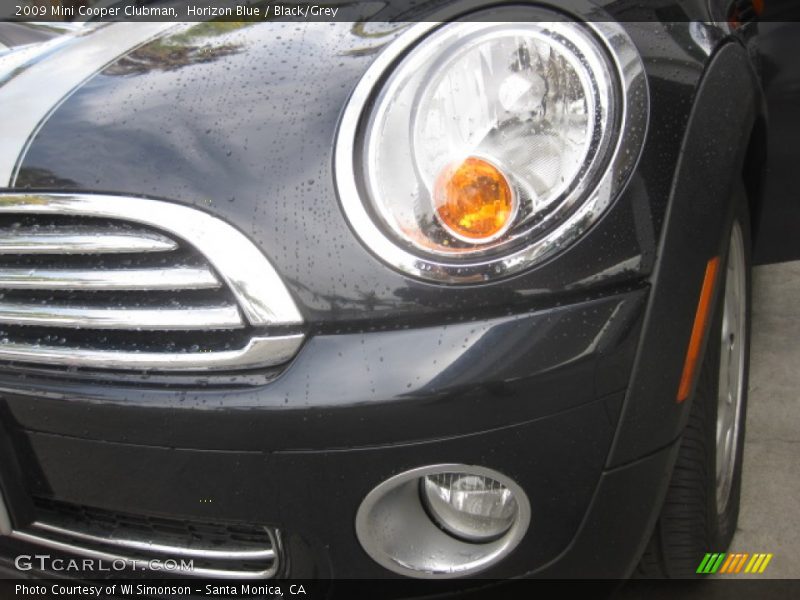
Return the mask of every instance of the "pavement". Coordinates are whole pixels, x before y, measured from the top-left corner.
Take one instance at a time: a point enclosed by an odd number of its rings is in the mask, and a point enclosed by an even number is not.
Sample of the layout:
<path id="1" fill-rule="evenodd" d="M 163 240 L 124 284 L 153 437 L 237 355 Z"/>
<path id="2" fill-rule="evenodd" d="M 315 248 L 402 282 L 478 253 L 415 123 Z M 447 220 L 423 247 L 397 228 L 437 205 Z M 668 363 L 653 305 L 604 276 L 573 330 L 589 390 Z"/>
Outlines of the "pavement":
<path id="1" fill-rule="evenodd" d="M 797 456 L 800 449 L 800 261 L 755 267 L 753 273 L 753 309 L 749 393 L 741 509 L 738 528 L 729 552 L 773 553 L 774 557 L 765 572 L 758 578 L 800 578 L 800 461 Z"/>
<path id="2" fill-rule="evenodd" d="M 770 122 L 768 141 L 768 168 L 754 251 L 755 267 L 753 281 L 753 310 L 750 378 L 741 510 L 738 528 L 730 551 L 751 553 L 773 553 L 774 557 L 763 574 L 754 577 L 789 578 L 800 579 L 800 385 L 800 237 L 800 180 L 797 176 L 798 154 L 797 140 L 800 135 L 800 63 L 797 59 L 800 45 L 800 4 L 795 0 L 768 1 L 771 10 L 788 10 L 760 23 L 758 47 Z"/>

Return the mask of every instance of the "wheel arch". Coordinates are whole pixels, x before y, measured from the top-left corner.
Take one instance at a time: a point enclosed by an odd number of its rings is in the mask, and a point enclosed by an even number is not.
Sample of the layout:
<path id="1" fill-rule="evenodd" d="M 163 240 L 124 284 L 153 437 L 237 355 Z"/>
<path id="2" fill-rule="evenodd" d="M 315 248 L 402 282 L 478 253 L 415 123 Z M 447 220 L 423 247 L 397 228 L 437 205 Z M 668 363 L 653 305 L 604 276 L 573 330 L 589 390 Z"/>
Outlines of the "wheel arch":
<path id="1" fill-rule="evenodd" d="M 684 133 L 680 158 L 676 169 L 651 284 L 652 288 L 637 356 L 612 447 L 607 462 L 608 468 L 624 465 L 672 444 L 685 428 L 691 401 L 676 403 L 676 395 L 707 264 L 710 258 L 724 255 L 725 234 L 733 217 L 732 197 L 736 186 L 744 185 L 750 206 L 759 211 L 763 182 L 766 114 L 760 85 L 745 48 L 736 41 L 723 44 L 710 60 L 696 90 L 690 118 Z"/>

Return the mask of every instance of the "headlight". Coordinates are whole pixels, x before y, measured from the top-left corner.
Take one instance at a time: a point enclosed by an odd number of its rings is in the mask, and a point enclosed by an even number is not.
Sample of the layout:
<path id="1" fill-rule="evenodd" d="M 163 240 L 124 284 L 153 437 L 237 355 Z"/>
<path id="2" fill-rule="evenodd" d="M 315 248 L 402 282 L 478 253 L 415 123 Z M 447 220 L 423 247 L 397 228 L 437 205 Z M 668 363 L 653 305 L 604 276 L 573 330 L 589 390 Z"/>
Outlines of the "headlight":
<path id="1" fill-rule="evenodd" d="M 387 48 L 359 83 L 345 112 L 336 148 L 336 173 L 342 205 L 358 236 L 382 259 L 412 275 L 447 282 L 479 281 L 519 271 L 554 254 L 587 230 L 606 209 L 638 157 L 647 117 L 647 92 L 640 60 L 625 32 L 614 23 L 584 24 L 541 9 L 526 9 L 527 22 L 520 22 L 520 8 L 477 13 L 471 19 L 440 25 L 425 23 L 412 28 Z M 495 22 L 504 16 L 517 22 Z"/>

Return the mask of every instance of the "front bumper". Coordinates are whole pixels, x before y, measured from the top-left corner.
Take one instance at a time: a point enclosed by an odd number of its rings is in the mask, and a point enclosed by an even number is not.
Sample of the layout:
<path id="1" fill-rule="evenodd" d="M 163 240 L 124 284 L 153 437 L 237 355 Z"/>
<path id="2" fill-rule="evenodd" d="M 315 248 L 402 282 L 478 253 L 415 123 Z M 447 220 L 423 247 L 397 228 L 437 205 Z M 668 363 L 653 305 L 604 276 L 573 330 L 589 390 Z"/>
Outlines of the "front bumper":
<path id="1" fill-rule="evenodd" d="M 3 490 L 15 530 L 36 518 L 31 498 L 49 498 L 66 503 L 152 516 L 232 523 L 256 523 L 280 529 L 283 540 L 280 575 L 292 577 L 380 578 L 393 575 L 367 557 L 356 538 L 354 520 L 359 504 L 372 488 L 397 473 L 425 465 L 456 462 L 490 467 L 512 478 L 526 491 L 531 503 L 531 526 L 517 549 L 480 576 L 504 578 L 534 573 L 567 577 L 628 575 L 646 538 L 669 474 L 670 448 L 637 463 L 607 471 L 606 464 L 638 346 L 647 294 L 644 287 L 547 310 L 425 328 L 312 336 L 293 363 L 273 381 L 259 385 L 168 388 L 162 385 L 97 384 L 54 378 L 20 378 L 9 368 L 0 381 L 6 460 L 2 468 Z M 7 564 L 21 550 L 18 540 L 3 538 L 0 551 Z"/>

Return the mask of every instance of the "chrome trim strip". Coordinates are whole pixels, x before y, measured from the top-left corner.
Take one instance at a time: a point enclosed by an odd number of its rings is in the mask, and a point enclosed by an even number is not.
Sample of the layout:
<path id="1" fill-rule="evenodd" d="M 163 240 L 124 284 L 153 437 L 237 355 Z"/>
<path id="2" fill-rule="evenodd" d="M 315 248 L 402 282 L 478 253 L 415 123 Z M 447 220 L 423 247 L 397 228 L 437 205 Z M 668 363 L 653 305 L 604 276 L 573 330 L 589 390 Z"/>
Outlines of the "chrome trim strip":
<path id="1" fill-rule="evenodd" d="M 7 302 L 0 302 L 0 324 L 77 328 L 135 330 L 198 330 L 235 329 L 245 327 L 237 307 L 233 305 L 206 307 L 161 308 L 157 307 L 149 309 L 137 308 L 105 308 L 24 304 Z"/>
<path id="2" fill-rule="evenodd" d="M 220 288 L 221 284 L 213 272 L 204 267 L 167 267 L 144 269 L 106 269 L 98 270 L 19 268 L 8 269 L 0 268 L 0 289 L 80 290 L 191 290 Z"/>
<path id="3" fill-rule="evenodd" d="M 649 89 L 642 60 L 632 40 L 623 27 L 589 0 L 576 0 L 568 6 L 576 11 L 574 22 L 565 21 L 559 22 L 586 28 L 607 51 L 621 92 L 619 110 L 621 114 L 613 147 L 609 149 L 610 159 L 605 170 L 571 215 L 549 232 L 531 243 L 503 256 L 491 258 L 474 257 L 464 261 L 427 258 L 409 251 L 385 233 L 368 210 L 369 198 L 363 198 L 358 183 L 360 169 L 356 161 L 356 146 L 365 143 L 359 136 L 360 123 L 366 116 L 386 74 L 410 49 L 447 20 L 474 9 L 470 2 L 454 2 L 428 22 L 414 24 L 382 50 L 356 85 L 342 116 L 334 150 L 334 168 L 341 205 L 353 229 L 364 245 L 379 258 L 394 268 L 422 279 L 444 283 L 463 284 L 478 283 L 510 275 L 530 267 L 560 252 L 574 242 L 590 228 L 612 203 L 626 183 L 641 154 L 649 120 Z M 547 5 L 532 6 L 531 10 L 548 10 Z"/>
<path id="4" fill-rule="evenodd" d="M 119 554 L 94 550 L 63 542 L 59 542 L 45 537 L 14 529 L 10 534 L 11 538 L 59 551 L 111 562 L 121 560 L 129 564 L 136 570 L 148 570 L 150 559 L 139 559 Z M 278 560 L 273 560 L 269 568 L 259 571 L 243 571 L 203 568 L 198 567 L 191 571 L 181 572 L 192 576 L 223 578 L 264 579 L 273 577 L 278 569 Z M 267 529 L 269 536 L 274 539 L 272 533 Z"/>
<path id="5" fill-rule="evenodd" d="M 0 254 L 106 254 L 156 252 L 170 251 L 179 247 L 175 241 L 154 232 L 106 230 L 102 228 L 80 227 L 67 227 L 52 231 L 37 231 L 27 228 L 0 230 Z"/>
<path id="6" fill-rule="evenodd" d="M 2 492 L 0 492 L 0 535 L 9 535 L 12 531 L 11 521 L 3 497 Z"/>
<path id="7" fill-rule="evenodd" d="M 194 353 L 175 353 L 108 351 L 77 348 L 8 343 L 0 344 L 0 360 L 60 366 L 87 367 L 105 369 L 187 371 L 208 371 L 255 368 L 278 365 L 289 361 L 298 351 L 305 337 L 301 334 L 252 338 L 243 349 Z"/>
<path id="8" fill-rule="evenodd" d="M 176 25 L 172 23 L 143 23 L 115 23 L 95 30 L 90 34 L 72 39 L 51 56 L 31 65 L 0 87 L 0 104 L 3 108 L 3 114 L 14 116 L 3 121 L 3 134 L 0 138 L 0 186 L 13 186 L 17 166 L 24 156 L 31 141 L 39 129 L 60 104 L 84 82 L 118 57 Z"/>
<path id="9" fill-rule="evenodd" d="M 175 203 L 143 198 L 112 195 L 77 194 L 27 194 L 9 193 L 0 195 L 0 214 L 53 214 L 86 216 L 125 220 L 157 228 L 186 241 L 205 256 L 232 291 L 248 321 L 255 326 L 280 325 L 300 325 L 303 320 L 288 290 L 276 271 L 264 255 L 244 234 L 220 219 L 197 209 Z"/>
<path id="10" fill-rule="evenodd" d="M 47 532 L 71 537 L 85 541 L 111 546 L 174 555 L 199 558 L 237 560 L 253 559 L 270 560 L 275 559 L 275 553 L 273 549 L 255 550 L 219 550 L 203 548 L 193 548 L 185 546 L 174 546 L 133 539 L 104 537 L 64 528 L 43 522 L 36 521 L 31 523 L 31 527 Z"/>

